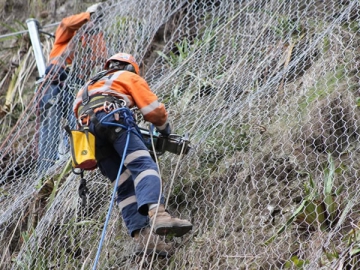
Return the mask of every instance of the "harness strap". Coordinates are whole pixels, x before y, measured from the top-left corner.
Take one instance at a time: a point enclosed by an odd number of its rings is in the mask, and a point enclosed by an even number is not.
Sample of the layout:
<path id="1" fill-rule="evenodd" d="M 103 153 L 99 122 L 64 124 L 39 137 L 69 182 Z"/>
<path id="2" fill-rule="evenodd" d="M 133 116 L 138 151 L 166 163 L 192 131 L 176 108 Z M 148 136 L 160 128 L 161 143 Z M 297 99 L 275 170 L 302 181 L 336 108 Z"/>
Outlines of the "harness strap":
<path id="1" fill-rule="evenodd" d="M 100 72 L 90 79 L 90 80 L 84 87 L 82 95 L 82 102 L 78 109 L 79 119 L 84 115 L 88 115 L 89 117 L 88 119 L 93 122 L 97 125 L 99 121 L 98 120 L 95 115 L 95 112 L 102 110 L 106 110 L 105 106 L 108 102 L 108 104 L 114 104 L 122 107 L 126 105 L 126 103 L 124 100 L 105 94 L 101 94 L 89 96 L 88 90 L 88 86 L 93 84 L 108 74 L 116 71 L 120 69 L 114 68 L 116 69 L 105 70 Z M 80 124 L 82 123 L 82 120 L 79 120 Z"/>
<path id="2" fill-rule="evenodd" d="M 120 107 L 124 106 L 124 100 L 117 98 L 113 96 L 102 94 L 98 95 L 96 95 L 89 97 L 89 101 L 84 106 L 83 104 L 79 106 L 78 111 L 78 115 L 81 115 L 90 111 L 98 111 L 105 108 L 102 107 L 106 104 L 106 102 L 117 104 Z M 86 90 L 88 89 L 83 89 Z"/>
<path id="3" fill-rule="evenodd" d="M 88 91 L 88 85 L 93 84 L 108 74 L 118 70 L 120 69 L 116 68 L 115 69 L 105 70 L 100 72 L 90 79 L 90 80 L 85 86 L 82 95 L 82 105 L 86 105 L 90 100 L 89 94 Z"/>

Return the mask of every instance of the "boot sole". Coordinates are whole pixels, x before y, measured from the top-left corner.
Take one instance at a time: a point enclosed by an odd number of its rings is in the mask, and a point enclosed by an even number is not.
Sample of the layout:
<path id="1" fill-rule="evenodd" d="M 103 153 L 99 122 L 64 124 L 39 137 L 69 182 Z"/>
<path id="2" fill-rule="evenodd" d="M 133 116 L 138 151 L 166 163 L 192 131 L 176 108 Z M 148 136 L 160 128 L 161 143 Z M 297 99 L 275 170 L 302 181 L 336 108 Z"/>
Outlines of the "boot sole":
<path id="1" fill-rule="evenodd" d="M 155 234 L 163 236 L 164 235 L 173 235 L 176 237 L 180 237 L 192 230 L 192 225 L 183 225 L 185 226 L 180 226 L 164 227 L 166 226 L 156 227 L 154 228 L 154 232 Z"/>

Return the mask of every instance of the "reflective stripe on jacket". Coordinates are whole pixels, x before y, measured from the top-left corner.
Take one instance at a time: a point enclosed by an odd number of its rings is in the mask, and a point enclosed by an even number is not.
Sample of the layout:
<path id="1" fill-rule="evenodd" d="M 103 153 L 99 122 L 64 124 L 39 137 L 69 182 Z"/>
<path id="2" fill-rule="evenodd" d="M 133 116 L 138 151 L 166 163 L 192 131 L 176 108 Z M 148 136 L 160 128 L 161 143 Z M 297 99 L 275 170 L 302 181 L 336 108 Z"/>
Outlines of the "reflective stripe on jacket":
<path id="1" fill-rule="evenodd" d="M 167 123 L 167 118 L 168 114 L 166 111 L 164 104 L 160 103 L 157 96 L 153 93 L 145 80 L 137 74 L 127 71 L 120 70 L 105 76 L 93 84 L 88 86 L 88 92 L 90 97 L 97 94 L 108 94 L 125 100 L 129 108 L 137 106 L 143 115 L 145 120 L 152 123 L 161 130 L 164 129 Z M 76 117 L 78 118 L 78 110 L 79 106 L 82 102 L 82 94 L 84 90 L 84 86 L 78 93 L 74 102 L 73 109 Z"/>

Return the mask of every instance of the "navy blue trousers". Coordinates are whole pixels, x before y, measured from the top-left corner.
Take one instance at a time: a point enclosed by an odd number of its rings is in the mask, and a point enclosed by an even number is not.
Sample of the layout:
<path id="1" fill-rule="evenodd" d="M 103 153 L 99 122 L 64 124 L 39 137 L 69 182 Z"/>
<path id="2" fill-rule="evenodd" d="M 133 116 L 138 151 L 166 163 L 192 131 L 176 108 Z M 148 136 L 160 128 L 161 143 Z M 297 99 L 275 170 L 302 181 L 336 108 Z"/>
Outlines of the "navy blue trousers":
<path id="1" fill-rule="evenodd" d="M 133 232 L 149 225 L 148 210 L 148 204 L 158 203 L 159 197 L 161 198 L 160 202 L 163 203 L 164 201 L 161 191 L 161 182 L 156 164 L 151 157 L 147 148 L 141 138 L 135 134 L 136 128 L 132 126 L 130 133 L 123 130 L 114 136 L 114 129 L 107 125 L 99 125 L 95 128 L 95 124 L 91 122 L 90 127 L 90 131 L 95 135 L 96 147 L 96 151 L 102 151 L 109 148 L 113 151 L 108 151 L 107 156 L 98 161 L 98 166 L 102 174 L 114 182 L 116 179 L 120 168 L 122 155 L 125 155 L 125 160 L 123 168 L 122 168 L 117 190 L 117 202 L 120 208 L 123 219 L 130 235 L 133 236 Z M 108 114 L 103 111 L 95 113 L 99 121 Z M 117 123 L 112 114 L 106 118 L 106 122 Z M 127 136 L 131 136 L 126 150 L 126 145 Z M 112 132 L 113 136 L 108 135 Z M 107 127 L 108 131 L 104 132 Z"/>

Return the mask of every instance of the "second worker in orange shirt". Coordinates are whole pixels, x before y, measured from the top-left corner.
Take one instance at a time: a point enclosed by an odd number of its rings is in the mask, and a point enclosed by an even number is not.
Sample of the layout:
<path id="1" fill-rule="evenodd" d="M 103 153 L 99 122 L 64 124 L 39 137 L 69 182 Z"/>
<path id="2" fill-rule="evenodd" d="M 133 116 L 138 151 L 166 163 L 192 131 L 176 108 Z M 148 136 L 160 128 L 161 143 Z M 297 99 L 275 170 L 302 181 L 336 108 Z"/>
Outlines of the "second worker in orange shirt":
<path id="1" fill-rule="evenodd" d="M 87 79 L 93 67 L 107 58 L 107 52 L 102 32 L 95 28 L 96 21 L 101 17 L 100 4 L 96 4 L 89 7 L 85 12 L 77 14 L 64 18 L 56 29 L 54 44 L 49 56 L 49 62 L 46 68 L 44 81 L 38 91 L 39 101 L 39 111 L 40 127 L 38 147 L 39 149 L 39 158 L 38 173 L 44 173 L 52 166 L 59 157 L 58 151 L 60 142 L 65 142 L 60 138 L 63 131 L 61 123 L 65 118 L 70 126 L 75 126 L 75 120 L 71 112 L 71 104 L 74 98 L 73 88 L 69 87 L 69 83 L 77 85 L 84 85 L 84 79 Z M 83 31 L 81 37 L 75 37 L 78 31 L 85 23 L 87 31 Z M 75 53 L 83 53 L 83 56 L 75 57 Z M 78 52 L 74 51 L 79 46 Z M 87 59 L 78 59 L 82 57 Z M 71 78 L 68 77 L 71 72 Z"/>

